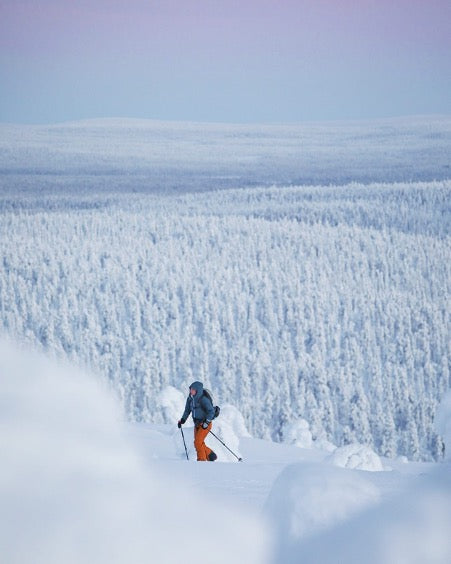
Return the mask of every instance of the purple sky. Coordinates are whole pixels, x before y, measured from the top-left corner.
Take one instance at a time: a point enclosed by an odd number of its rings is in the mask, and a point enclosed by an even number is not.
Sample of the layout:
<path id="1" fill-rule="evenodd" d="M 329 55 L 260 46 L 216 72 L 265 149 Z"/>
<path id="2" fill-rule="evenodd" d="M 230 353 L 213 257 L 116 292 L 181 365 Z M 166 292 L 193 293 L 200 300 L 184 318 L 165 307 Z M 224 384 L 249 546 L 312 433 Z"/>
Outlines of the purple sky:
<path id="1" fill-rule="evenodd" d="M 0 0 L 0 121 L 25 122 L 50 122 L 95 117 L 128 117 L 239 122 L 260 121 L 291 121 L 380 117 L 412 114 L 451 113 L 451 0 L 159 0 Z"/>

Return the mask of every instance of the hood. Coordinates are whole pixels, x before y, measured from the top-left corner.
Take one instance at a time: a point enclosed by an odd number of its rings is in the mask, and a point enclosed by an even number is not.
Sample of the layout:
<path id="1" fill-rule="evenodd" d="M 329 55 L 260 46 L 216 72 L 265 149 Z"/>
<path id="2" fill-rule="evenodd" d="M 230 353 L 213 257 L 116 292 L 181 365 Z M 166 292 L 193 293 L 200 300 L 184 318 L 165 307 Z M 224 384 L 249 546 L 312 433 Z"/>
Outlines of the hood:
<path id="1" fill-rule="evenodd" d="M 190 389 L 195 389 L 197 393 L 196 392 L 196 397 L 200 397 L 203 393 L 203 383 L 196 381 L 197 382 L 193 382 L 190 386 Z"/>

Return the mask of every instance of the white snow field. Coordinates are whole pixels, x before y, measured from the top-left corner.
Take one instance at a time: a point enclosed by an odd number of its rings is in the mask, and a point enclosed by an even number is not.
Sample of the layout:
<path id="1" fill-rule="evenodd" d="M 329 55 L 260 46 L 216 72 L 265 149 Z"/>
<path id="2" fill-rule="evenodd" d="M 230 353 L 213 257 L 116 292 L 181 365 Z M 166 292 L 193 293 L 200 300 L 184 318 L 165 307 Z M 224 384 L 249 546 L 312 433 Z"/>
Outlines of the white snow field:
<path id="1" fill-rule="evenodd" d="M 99 120 L 51 126 L 0 125 L 0 332 L 98 374 L 114 389 L 130 422 L 173 424 L 164 389 L 184 390 L 198 378 L 214 391 L 218 403 L 238 408 L 252 437 L 324 449 L 362 445 L 367 455 L 344 451 L 332 457 L 339 466 L 356 467 L 362 455 L 371 466 L 374 455 L 427 461 L 443 459 L 443 439 L 434 426 L 434 414 L 450 383 L 450 196 L 451 117 L 437 116 L 348 123 L 251 126 L 166 123 L 130 120 Z"/>
<path id="2" fill-rule="evenodd" d="M 334 466 L 328 450 L 305 448 L 250 438 L 237 409 L 226 409 L 214 423 L 214 430 L 244 457 L 239 463 L 210 436 L 208 442 L 220 455 L 216 463 L 197 463 L 192 456 L 187 460 L 177 425 L 122 423 L 122 410 L 102 381 L 3 341 L 0 345 L 1 404 L 0 415 L 0 542 L 2 562 L 10 564 L 113 563 L 181 562 L 193 553 L 206 562 L 309 563 L 448 564 L 451 558 L 451 467 L 449 459 L 441 463 L 420 463 L 382 459 L 366 471 Z M 162 400 L 172 417 L 183 410 L 184 392 L 168 387 Z M 440 427 L 450 430 L 451 406 L 448 396 L 440 407 Z M 183 430 L 189 444 L 192 431 L 187 424 Z"/>

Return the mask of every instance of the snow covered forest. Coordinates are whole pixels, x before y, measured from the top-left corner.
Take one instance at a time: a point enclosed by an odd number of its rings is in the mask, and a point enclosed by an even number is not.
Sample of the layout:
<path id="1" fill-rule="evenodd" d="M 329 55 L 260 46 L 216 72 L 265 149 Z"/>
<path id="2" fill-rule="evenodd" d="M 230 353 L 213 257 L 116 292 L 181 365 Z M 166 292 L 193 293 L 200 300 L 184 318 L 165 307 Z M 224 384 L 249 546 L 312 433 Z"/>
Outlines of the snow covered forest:
<path id="1" fill-rule="evenodd" d="M 367 445 L 383 456 L 426 460 L 442 458 L 443 442 L 432 427 L 436 408 L 445 391 L 450 387 L 450 222 L 451 180 L 446 178 L 444 152 L 439 152 L 441 170 L 434 181 L 417 136 L 415 146 L 424 159 L 415 162 L 410 152 L 399 168 L 382 182 L 382 167 L 365 178 L 356 173 L 363 161 L 356 158 L 343 176 L 360 182 L 330 184 L 329 175 L 340 168 L 341 155 L 333 150 L 321 158 L 329 164 L 323 179 L 313 168 L 303 169 L 308 177 L 324 181 L 315 185 L 277 184 L 265 169 L 266 185 L 255 175 L 241 188 L 244 160 L 233 166 L 235 151 L 228 148 L 219 168 L 214 164 L 197 192 L 193 190 L 202 169 L 203 146 L 187 152 L 186 162 L 171 161 L 173 185 L 163 184 L 164 166 L 158 170 L 158 190 L 143 189 L 145 151 L 132 159 L 136 147 L 131 133 L 125 150 L 116 145 L 114 133 L 105 156 L 96 151 L 98 139 L 88 135 L 85 152 L 79 147 L 72 155 L 61 141 L 65 130 L 58 129 L 56 138 L 37 147 L 35 137 L 4 127 L 4 138 L 15 141 L 2 148 L 2 189 L 0 195 L 0 316 L 3 333 L 100 373 L 117 392 L 131 421 L 165 423 L 160 393 L 168 384 L 184 391 L 193 380 L 200 379 L 214 392 L 216 403 L 231 403 L 241 411 L 253 436 L 282 441 L 289 423 L 305 419 L 316 441 L 343 445 L 355 442 Z M 107 169 L 116 158 L 135 169 L 135 177 L 122 170 L 120 176 L 92 173 L 97 163 Z M 295 150 L 275 160 L 273 170 L 296 168 Z M 192 156 L 195 164 L 188 189 L 176 188 Z M 450 140 L 443 132 L 427 139 Z M 363 145 L 353 142 L 354 158 Z M 161 142 L 160 151 L 167 154 L 169 145 Z M 249 167 L 257 174 L 258 166 L 253 160 Z M 394 139 L 401 146 L 406 135 Z M 84 173 L 73 175 L 78 166 Z M 306 153 L 314 154 L 314 143 Z M 211 171 L 217 171 L 217 185 Z"/>

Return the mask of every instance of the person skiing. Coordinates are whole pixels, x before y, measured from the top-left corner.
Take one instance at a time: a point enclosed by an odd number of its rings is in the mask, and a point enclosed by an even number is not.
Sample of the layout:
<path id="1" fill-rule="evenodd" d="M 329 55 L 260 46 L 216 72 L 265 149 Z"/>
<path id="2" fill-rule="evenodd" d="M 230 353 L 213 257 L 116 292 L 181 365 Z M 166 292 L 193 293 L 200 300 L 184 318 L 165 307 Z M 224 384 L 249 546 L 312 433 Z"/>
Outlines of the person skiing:
<path id="1" fill-rule="evenodd" d="M 202 382 L 196 381 L 189 386 L 189 393 L 184 412 L 178 423 L 179 428 L 184 424 L 191 413 L 194 421 L 194 444 L 197 454 L 197 461 L 216 461 L 217 455 L 204 443 L 205 439 L 212 427 L 212 420 L 215 415 L 215 411 L 210 396 L 204 393 L 204 388 Z"/>

